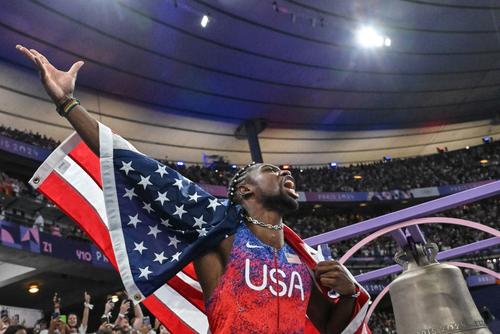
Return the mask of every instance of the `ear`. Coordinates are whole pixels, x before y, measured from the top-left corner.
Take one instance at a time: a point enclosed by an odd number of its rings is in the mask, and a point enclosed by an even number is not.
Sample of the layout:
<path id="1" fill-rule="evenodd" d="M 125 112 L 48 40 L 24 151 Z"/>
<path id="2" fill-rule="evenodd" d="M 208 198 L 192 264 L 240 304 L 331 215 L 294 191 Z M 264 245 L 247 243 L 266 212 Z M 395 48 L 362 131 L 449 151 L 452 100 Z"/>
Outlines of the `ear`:
<path id="1" fill-rule="evenodd" d="M 240 186 L 239 186 L 237 190 L 242 199 L 246 199 L 251 196 L 253 195 L 253 189 L 252 185 L 248 184 L 244 184 Z"/>

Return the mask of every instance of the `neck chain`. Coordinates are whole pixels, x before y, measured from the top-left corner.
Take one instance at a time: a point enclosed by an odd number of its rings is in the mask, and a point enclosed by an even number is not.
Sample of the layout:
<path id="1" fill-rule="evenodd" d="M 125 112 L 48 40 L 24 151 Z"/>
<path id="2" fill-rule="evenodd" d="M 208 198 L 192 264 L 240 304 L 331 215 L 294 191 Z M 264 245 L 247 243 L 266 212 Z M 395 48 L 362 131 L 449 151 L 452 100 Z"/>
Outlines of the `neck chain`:
<path id="1" fill-rule="evenodd" d="M 247 215 L 246 216 L 247 221 L 255 225 L 256 225 L 273 230 L 277 231 L 283 229 L 283 224 L 281 220 L 280 223 L 276 225 L 267 224 L 253 218 Z"/>

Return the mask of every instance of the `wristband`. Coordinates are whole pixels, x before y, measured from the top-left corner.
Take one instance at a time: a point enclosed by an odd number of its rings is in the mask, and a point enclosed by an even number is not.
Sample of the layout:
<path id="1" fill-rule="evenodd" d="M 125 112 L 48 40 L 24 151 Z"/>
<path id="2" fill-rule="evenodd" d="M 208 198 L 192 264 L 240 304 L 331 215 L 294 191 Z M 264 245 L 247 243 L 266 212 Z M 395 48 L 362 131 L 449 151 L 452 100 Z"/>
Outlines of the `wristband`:
<path id="1" fill-rule="evenodd" d="M 360 296 L 361 292 L 358 286 L 356 286 L 355 291 L 355 293 L 351 295 L 340 295 L 341 298 L 356 298 Z"/>
<path id="2" fill-rule="evenodd" d="M 126 316 L 124 314 L 120 313 L 117 315 L 121 318 L 124 318 Z"/>
<path id="3" fill-rule="evenodd" d="M 93 308 L 95 306 L 89 303 L 86 303 L 85 301 L 84 306 L 85 307 L 86 307 L 90 309 L 91 311 Z"/>
<path id="4" fill-rule="evenodd" d="M 63 117 L 67 117 L 67 116 L 71 110 L 75 108 L 78 105 L 80 105 L 80 101 L 78 99 L 74 98 L 68 98 L 58 106 L 57 107 L 56 109 L 59 115 Z"/>

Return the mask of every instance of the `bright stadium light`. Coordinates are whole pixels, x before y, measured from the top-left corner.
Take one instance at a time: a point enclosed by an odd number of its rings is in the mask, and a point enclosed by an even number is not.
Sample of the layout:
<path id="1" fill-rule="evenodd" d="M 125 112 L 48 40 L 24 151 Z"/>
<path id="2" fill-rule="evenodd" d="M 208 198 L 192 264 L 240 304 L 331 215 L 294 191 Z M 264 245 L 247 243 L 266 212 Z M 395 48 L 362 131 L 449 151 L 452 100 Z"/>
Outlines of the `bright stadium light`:
<path id="1" fill-rule="evenodd" d="M 203 15 L 203 16 L 200 23 L 203 28 L 204 28 L 208 25 L 209 21 L 209 17 L 207 15 Z"/>
<path id="2" fill-rule="evenodd" d="M 335 169 L 337 167 L 337 163 L 335 162 L 330 162 L 330 164 L 329 164 L 332 169 Z"/>
<path id="3" fill-rule="evenodd" d="M 31 284 L 30 284 L 28 288 L 28 292 L 32 294 L 34 294 L 38 292 L 39 290 L 39 285 L 35 283 Z"/>
<path id="4" fill-rule="evenodd" d="M 378 33 L 374 28 L 370 27 L 361 27 L 357 33 L 357 40 L 360 45 L 367 48 L 374 47 L 391 47 L 392 43 L 391 39 Z"/>

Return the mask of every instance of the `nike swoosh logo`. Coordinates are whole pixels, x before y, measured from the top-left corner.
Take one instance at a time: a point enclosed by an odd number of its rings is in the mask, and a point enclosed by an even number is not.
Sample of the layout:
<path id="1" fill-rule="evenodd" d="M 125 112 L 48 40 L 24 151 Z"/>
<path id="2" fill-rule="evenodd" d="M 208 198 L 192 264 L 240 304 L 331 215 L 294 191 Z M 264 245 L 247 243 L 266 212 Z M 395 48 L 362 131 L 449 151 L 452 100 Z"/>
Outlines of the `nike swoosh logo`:
<path id="1" fill-rule="evenodd" d="M 247 248 L 263 248 L 265 247 L 261 246 L 250 244 L 250 242 L 247 242 L 246 245 Z"/>

